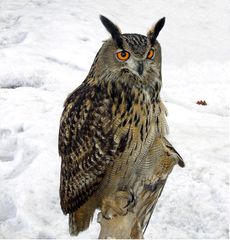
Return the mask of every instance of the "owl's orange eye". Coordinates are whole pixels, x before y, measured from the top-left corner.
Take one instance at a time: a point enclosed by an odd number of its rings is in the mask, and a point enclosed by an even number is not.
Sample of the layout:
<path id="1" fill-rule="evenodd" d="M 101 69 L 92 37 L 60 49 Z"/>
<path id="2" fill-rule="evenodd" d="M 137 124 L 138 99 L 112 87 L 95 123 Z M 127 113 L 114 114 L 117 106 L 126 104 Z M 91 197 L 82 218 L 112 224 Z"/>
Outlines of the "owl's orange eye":
<path id="1" fill-rule="evenodd" d="M 129 59 L 130 55 L 130 53 L 124 50 L 121 51 L 116 53 L 116 58 L 117 56 L 118 60 L 123 61 L 125 61 Z"/>
<path id="2" fill-rule="evenodd" d="M 150 49 L 150 51 L 148 53 L 147 58 L 153 60 L 155 56 L 155 53 L 154 49 Z"/>

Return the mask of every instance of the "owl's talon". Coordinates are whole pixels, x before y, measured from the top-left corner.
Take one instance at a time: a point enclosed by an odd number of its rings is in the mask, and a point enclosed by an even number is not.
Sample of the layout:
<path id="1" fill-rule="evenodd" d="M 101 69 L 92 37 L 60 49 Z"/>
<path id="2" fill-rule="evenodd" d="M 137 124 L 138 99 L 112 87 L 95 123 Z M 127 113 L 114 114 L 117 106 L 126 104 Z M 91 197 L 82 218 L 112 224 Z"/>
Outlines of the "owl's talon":
<path id="1" fill-rule="evenodd" d="M 121 203 L 117 205 L 120 205 L 121 207 L 122 203 L 124 203 L 123 207 L 121 208 L 129 210 L 135 206 L 136 204 L 136 198 L 132 190 L 128 190 L 130 191 L 120 191 L 116 192 L 115 197 L 115 202 L 116 200 L 118 204 L 119 202 Z"/>
<path id="2" fill-rule="evenodd" d="M 99 212 L 97 216 L 97 223 L 101 223 L 102 218 L 103 216 L 101 212 Z"/>
<path id="3" fill-rule="evenodd" d="M 136 203 L 136 199 L 134 194 L 130 191 L 119 191 L 115 193 L 113 197 L 109 197 L 105 200 L 103 202 L 101 212 L 102 210 L 102 214 L 105 219 L 110 219 L 119 215 L 119 216 L 123 216 L 127 215 L 130 210 L 134 207 Z"/>
<path id="4" fill-rule="evenodd" d="M 123 207 L 126 208 L 130 209 L 133 208 L 136 204 L 136 198 L 133 192 L 131 191 L 129 191 L 129 196 L 128 197 L 127 204 Z"/>

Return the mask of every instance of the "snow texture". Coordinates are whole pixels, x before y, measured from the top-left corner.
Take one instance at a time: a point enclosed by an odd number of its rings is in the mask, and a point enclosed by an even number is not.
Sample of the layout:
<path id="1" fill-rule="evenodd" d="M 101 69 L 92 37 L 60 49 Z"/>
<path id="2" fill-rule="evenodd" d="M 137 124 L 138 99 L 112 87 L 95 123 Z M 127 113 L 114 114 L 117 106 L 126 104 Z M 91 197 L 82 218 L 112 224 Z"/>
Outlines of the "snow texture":
<path id="1" fill-rule="evenodd" d="M 169 139 L 184 158 L 186 165 L 184 169 L 175 167 L 160 198 L 145 235 L 146 238 L 176 239 L 181 238 L 218 238 L 227 239 L 229 235 L 229 108 L 230 48 L 230 2 L 226 0 L 196 0 L 192 1 L 176 0 L 141 0 L 126 1 L 88 0 L 0 0 L 0 238 L 69 238 L 68 229 L 68 218 L 62 214 L 59 203 L 59 193 L 60 159 L 58 155 L 57 142 L 60 115 L 65 97 L 83 81 L 103 40 L 110 37 L 98 19 L 99 14 L 105 15 L 119 25 L 123 32 L 135 32 L 143 34 L 161 17 L 166 16 L 166 24 L 159 37 L 163 54 L 163 86 L 161 95 L 169 111 L 168 121 L 170 129 Z M 79 238 L 98 238 L 99 227 L 95 219 L 88 230 L 79 235 Z M 208 106 L 196 105 L 197 100 L 205 100 Z"/>

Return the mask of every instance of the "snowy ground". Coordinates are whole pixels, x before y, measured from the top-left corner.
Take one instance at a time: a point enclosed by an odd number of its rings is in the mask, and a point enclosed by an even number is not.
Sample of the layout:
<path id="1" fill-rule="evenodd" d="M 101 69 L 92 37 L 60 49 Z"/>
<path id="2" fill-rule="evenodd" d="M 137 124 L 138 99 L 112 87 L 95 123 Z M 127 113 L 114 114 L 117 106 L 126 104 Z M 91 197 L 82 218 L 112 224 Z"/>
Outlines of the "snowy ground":
<path id="1" fill-rule="evenodd" d="M 145 235 L 146 238 L 229 238 L 229 100 L 227 96 L 230 74 L 230 2 L 226 0 L 201 0 L 187 1 L 153 0 L 113 1 L 99 0 L 95 1 L 85 0 L 0 0 L 0 238 L 69 238 L 67 220 L 60 210 L 58 193 L 59 181 L 60 161 L 57 150 L 57 140 L 59 121 L 63 103 L 67 95 L 83 81 L 103 40 L 109 36 L 97 17 L 101 13 L 110 18 L 119 25 L 124 32 L 136 32 L 145 34 L 151 25 L 162 16 L 166 16 L 166 25 L 159 37 L 163 53 L 163 84 L 162 95 L 169 112 L 168 122 L 171 130 L 169 138 L 186 161 L 186 169 L 176 167 L 170 176 Z M 79 238 L 97 238 L 99 227 L 95 220 L 89 230 L 81 234 Z M 195 104 L 197 100 L 205 100 L 208 105 L 204 106 Z"/>

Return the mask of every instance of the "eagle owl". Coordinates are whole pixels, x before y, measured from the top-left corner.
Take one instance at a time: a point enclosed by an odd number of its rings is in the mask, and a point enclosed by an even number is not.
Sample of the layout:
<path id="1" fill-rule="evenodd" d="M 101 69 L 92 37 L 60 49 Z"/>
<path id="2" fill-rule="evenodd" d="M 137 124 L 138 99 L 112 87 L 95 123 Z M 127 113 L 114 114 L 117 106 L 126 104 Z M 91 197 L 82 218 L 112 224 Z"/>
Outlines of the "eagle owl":
<path id="1" fill-rule="evenodd" d="M 107 218 L 111 218 L 111 212 L 107 211 L 110 207 L 118 214 L 124 214 L 139 203 L 137 213 L 142 229 L 146 228 L 154 207 L 167 178 L 176 162 L 183 167 L 183 160 L 171 145 L 165 138 L 167 127 L 165 118 L 166 110 L 159 96 L 162 82 L 161 75 L 161 48 L 159 43 L 156 39 L 165 22 L 165 18 L 160 19 L 147 33 L 147 37 L 139 34 L 122 34 L 118 27 L 104 16 L 100 16 L 101 21 L 112 37 L 105 41 L 96 56 L 89 72 L 82 84 L 67 97 L 60 122 L 59 139 L 59 153 L 61 157 L 60 195 L 61 205 L 64 214 L 69 214 L 69 230 L 71 235 L 76 235 L 88 227 L 96 209 L 101 209 L 103 216 Z M 123 207 L 117 206 L 120 202 L 115 200 L 120 196 L 127 200 L 127 204 Z"/>

